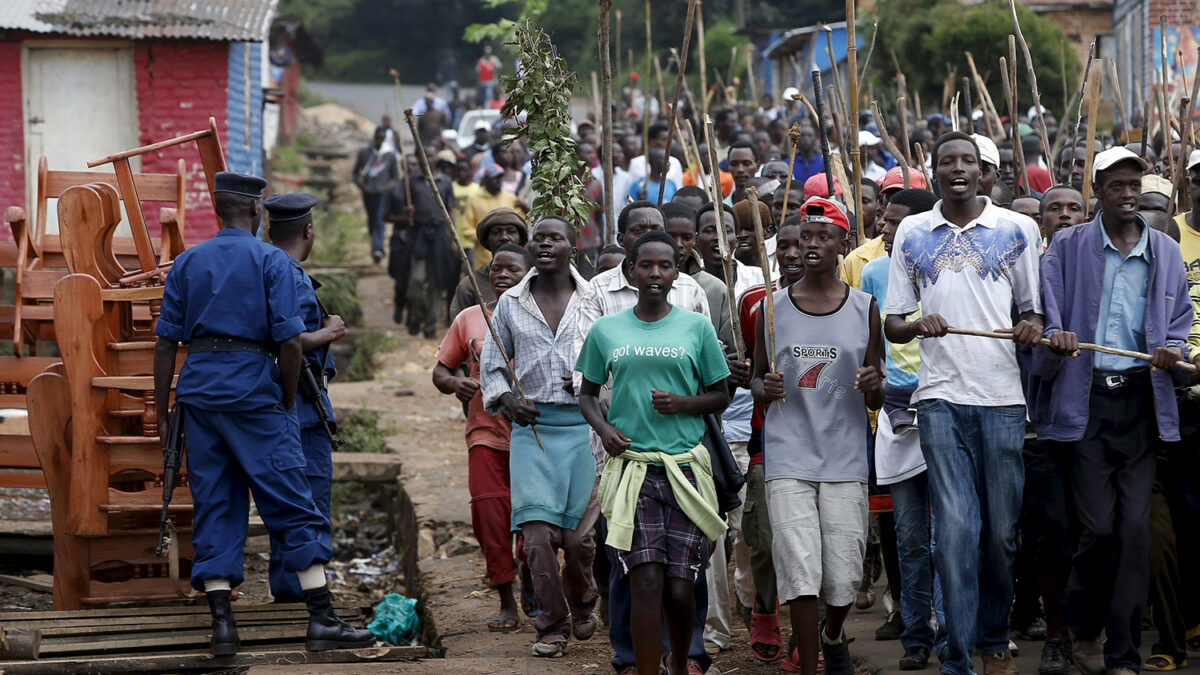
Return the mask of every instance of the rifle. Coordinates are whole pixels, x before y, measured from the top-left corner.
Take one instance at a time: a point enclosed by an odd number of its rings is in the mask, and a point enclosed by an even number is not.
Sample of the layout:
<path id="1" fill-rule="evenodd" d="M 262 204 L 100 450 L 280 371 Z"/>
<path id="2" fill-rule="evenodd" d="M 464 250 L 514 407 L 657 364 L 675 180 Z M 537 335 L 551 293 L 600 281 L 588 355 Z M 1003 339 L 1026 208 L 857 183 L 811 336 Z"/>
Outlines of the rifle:
<path id="1" fill-rule="evenodd" d="M 182 463 L 182 456 L 185 450 L 181 407 L 177 402 L 170 411 L 166 430 L 166 442 L 163 449 L 163 470 L 162 481 L 163 491 L 160 521 L 160 531 L 155 556 L 160 559 L 171 542 L 167 532 L 169 521 L 169 507 L 178 479 L 178 473 Z M 171 531 L 175 531 L 172 524 Z"/>
<path id="2" fill-rule="evenodd" d="M 329 412 L 326 407 L 315 375 L 313 371 L 314 365 L 306 356 L 302 361 L 299 383 L 300 394 L 314 404 L 320 421 L 331 440 L 331 449 L 336 452 L 340 446 L 344 444 L 343 440 L 336 437 L 331 425 Z"/>

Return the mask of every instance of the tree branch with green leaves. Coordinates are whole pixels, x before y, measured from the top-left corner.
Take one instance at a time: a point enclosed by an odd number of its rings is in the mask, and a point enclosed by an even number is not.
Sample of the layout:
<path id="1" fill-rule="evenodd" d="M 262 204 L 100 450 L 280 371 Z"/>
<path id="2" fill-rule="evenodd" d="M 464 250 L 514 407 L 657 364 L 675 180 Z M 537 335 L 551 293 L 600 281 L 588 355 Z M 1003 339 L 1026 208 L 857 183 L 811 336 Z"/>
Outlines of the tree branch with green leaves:
<path id="1" fill-rule="evenodd" d="M 524 123 L 506 132 L 505 139 L 511 141 L 523 139 L 532 154 L 531 188 L 536 195 L 529 214 L 530 223 L 546 216 L 559 216 L 571 223 L 578 231 L 588 220 L 594 205 L 587 192 L 587 168 L 577 154 L 577 145 L 571 136 L 570 98 L 576 87 L 576 74 L 569 71 L 547 34 L 531 22 L 527 21 L 516 27 L 513 44 L 520 58 L 521 70 L 517 76 L 504 78 L 503 83 L 507 97 L 502 109 L 504 115 L 513 119 L 524 117 Z"/>

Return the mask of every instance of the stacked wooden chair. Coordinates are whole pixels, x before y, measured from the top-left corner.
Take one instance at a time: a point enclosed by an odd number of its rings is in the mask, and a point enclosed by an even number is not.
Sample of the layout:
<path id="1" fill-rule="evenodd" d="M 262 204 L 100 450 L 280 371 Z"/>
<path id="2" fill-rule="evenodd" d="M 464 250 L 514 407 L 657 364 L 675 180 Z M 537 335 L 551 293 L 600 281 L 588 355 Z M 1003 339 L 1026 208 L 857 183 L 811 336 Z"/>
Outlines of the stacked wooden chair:
<path id="1" fill-rule="evenodd" d="M 62 358 L 28 383 L 29 430 L 50 496 L 54 537 L 54 608 L 76 609 L 86 605 L 179 597 L 167 561 L 155 557 L 162 492 L 161 423 L 157 418 L 153 380 L 154 326 L 171 260 L 183 249 L 181 228 L 168 228 L 156 248 L 145 225 L 140 195 L 152 196 L 153 181 L 139 181 L 127 164 L 132 157 L 182 143 L 197 142 L 208 182 L 225 166 L 215 125 L 211 129 L 129 151 L 91 164 L 114 163 L 115 185 L 90 173 L 90 182 L 68 186 L 59 194 L 59 240 L 66 272 L 52 287 L 52 328 Z M 184 472 L 170 509 L 178 530 L 178 577 L 186 581 L 190 568 L 191 499 Z M 122 202 L 131 232 L 131 244 L 122 252 L 120 239 L 113 236 L 121 217 Z"/>

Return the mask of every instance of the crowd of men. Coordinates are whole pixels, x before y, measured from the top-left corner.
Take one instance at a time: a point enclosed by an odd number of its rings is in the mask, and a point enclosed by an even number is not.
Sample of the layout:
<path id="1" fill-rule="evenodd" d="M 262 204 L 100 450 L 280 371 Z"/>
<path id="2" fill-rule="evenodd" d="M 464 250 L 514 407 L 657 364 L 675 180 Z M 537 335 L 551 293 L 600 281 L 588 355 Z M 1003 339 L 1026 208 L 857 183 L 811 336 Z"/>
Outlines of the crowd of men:
<path id="1" fill-rule="evenodd" d="M 392 182 L 381 211 L 394 228 L 389 266 L 397 287 L 396 321 L 432 337 L 443 319 L 451 324 L 438 349 L 433 383 L 466 405 L 473 524 L 501 603 L 491 630 L 510 630 L 534 616 L 534 656 L 555 657 L 606 621 L 618 673 L 703 673 L 717 652 L 734 647 L 734 616 L 745 623 L 753 657 L 792 672 L 852 673 L 843 623 L 851 607 L 869 608 L 885 570 L 887 618 L 874 637 L 900 641 L 899 668 L 960 673 L 1016 673 L 1011 637 L 1042 641 L 1040 674 L 1175 671 L 1200 644 L 1200 590 L 1191 578 L 1200 492 L 1195 366 L 1200 357 L 1200 150 L 1162 133 L 1143 142 L 1121 128 L 1093 142 L 1089 201 L 1083 197 L 1087 143 L 1044 114 L 1056 156 L 1047 162 L 1029 118 L 991 120 L 1006 136 L 988 137 L 978 117 L 907 119 L 908 133 L 924 150 L 906 176 L 880 138 L 898 135 L 895 121 L 862 116 L 858 141 L 864 178 L 858 187 L 828 175 L 818 139 L 848 137 L 822 128 L 795 102 L 777 107 L 766 94 L 758 106 L 739 104 L 715 109 L 715 168 L 691 104 L 680 105 L 682 140 L 654 110 L 644 130 L 627 95 L 612 129 L 613 188 L 605 194 L 598 125 L 582 119 L 574 135 L 596 208 L 585 224 L 550 215 L 527 222 L 529 152 L 483 124 L 467 149 L 434 140 L 437 185 L 473 262 L 481 299 L 466 278 L 436 279 L 436 255 L 453 255 L 424 178 L 410 170 L 411 191 Z M 616 213 L 616 243 L 604 244 L 604 203 Z M 1159 634 L 1147 657 L 1139 651 L 1144 620 Z M 832 161 L 853 177 L 849 159 L 834 143 Z M 790 637 L 780 627 L 780 606 L 788 606 Z M 1184 178 L 1173 189 L 1171 163 Z M 1014 168 L 1016 144 L 1027 165 Z"/>

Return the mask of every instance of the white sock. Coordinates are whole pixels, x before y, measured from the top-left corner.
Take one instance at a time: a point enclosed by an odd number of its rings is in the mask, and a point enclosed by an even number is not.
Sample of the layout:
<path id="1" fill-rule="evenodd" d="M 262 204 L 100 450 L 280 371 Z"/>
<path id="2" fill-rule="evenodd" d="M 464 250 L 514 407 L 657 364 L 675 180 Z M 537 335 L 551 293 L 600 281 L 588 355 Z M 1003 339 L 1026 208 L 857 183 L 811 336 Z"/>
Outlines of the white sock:
<path id="1" fill-rule="evenodd" d="M 323 564 L 315 564 L 309 568 L 297 572 L 298 579 L 302 590 L 309 590 L 324 587 L 327 583 Z"/>
<path id="2" fill-rule="evenodd" d="M 229 579 L 219 578 L 215 579 L 208 579 L 204 581 L 204 589 L 207 594 L 215 591 L 231 591 L 231 583 Z"/>

